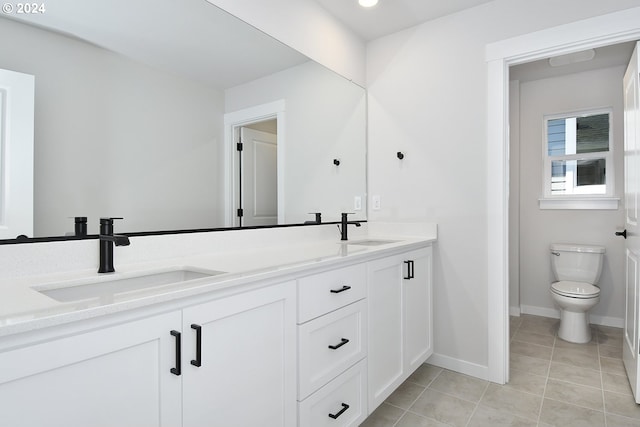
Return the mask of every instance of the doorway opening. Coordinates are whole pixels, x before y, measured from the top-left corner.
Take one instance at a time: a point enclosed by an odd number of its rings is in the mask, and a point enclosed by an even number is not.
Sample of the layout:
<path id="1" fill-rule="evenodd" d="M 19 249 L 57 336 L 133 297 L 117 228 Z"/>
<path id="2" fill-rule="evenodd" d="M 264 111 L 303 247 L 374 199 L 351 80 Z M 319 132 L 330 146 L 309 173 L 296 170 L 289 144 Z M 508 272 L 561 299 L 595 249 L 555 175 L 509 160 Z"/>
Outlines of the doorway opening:
<path id="1" fill-rule="evenodd" d="M 234 139 L 236 143 L 236 151 L 235 160 L 237 167 L 236 185 L 234 189 L 236 193 L 234 209 L 235 213 L 234 220 L 234 227 L 278 225 L 277 198 L 277 118 L 265 120 L 234 127 Z"/>
<path id="2" fill-rule="evenodd" d="M 507 383 L 509 376 L 509 170 L 509 76 L 508 67 L 536 60 L 633 40 L 640 39 L 640 8 L 633 8 L 489 44 L 486 50 L 488 107 L 487 126 L 487 191 L 488 209 L 487 232 L 488 237 L 487 252 L 493 255 L 488 260 L 488 379 L 499 384 Z"/>
<path id="3" fill-rule="evenodd" d="M 284 206 L 285 188 L 284 183 L 285 161 L 285 104 L 283 99 L 275 102 L 264 104 L 225 114 L 225 224 L 229 227 L 245 227 L 284 224 Z"/>

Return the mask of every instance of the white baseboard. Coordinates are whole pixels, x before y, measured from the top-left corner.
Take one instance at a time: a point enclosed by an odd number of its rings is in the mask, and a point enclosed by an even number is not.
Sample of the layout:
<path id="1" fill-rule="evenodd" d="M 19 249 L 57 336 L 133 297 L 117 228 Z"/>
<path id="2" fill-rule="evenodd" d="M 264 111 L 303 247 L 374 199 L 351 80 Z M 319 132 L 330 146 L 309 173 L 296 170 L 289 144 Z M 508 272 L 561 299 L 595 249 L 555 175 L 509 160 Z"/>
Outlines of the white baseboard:
<path id="1" fill-rule="evenodd" d="M 484 380 L 488 380 L 488 366 L 479 365 L 474 363 L 439 354 L 434 354 L 425 362 L 433 365 L 478 378 Z"/>
<path id="2" fill-rule="evenodd" d="M 560 317 L 560 312 L 558 309 L 545 307 L 530 306 L 526 305 L 521 305 L 520 308 L 522 314 L 528 314 L 545 317 L 559 319 Z"/>
<path id="3" fill-rule="evenodd" d="M 520 305 L 520 314 L 529 314 L 557 319 L 560 318 L 560 311 L 552 308 Z M 590 314 L 589 317 L 590 324 L 622 328 L 624 327 L 624 319 L 615 317 Z M 510 307 L 510 313 L 512 313 L 514 307 Z"/>
<path id="4" fill-rule="evenodd" d="M 520 317 L 521 313 L 521 311 L 520 307 L 516 307 L 518 306 L 514 307 L 509 307 L 509 315 L 511 316 Z"/>

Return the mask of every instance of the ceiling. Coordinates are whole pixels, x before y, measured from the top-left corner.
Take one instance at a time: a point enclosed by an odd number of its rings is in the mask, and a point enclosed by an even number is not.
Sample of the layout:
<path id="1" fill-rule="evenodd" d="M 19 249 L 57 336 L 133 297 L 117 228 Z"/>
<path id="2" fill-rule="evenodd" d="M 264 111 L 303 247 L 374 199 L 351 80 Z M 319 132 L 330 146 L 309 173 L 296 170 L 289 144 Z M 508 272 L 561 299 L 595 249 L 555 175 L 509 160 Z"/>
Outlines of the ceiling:
<path id="1" fill-rule="evenodd" d="M 510 67 L 510 79 L 524 82 L 554 77 L 581 72 L 617 66 L 622 66 L 628 64 L 630 58 L 636 43 L 634 42 L 627 42 L 614 45 L 606 46 L 594 49 L 595 55 L 592 60 L 554 67 L 550 66 L 548 58 L 536 61 Z"/>
<path id="2" fill-rule="evenodd" d="M 45 14 L 16 14 L 0 16 L 0 26 L 5 18 L 23 22 L 79 39 L 118 53 L 148 65 L 166 70 L 223 89 L 238 85 L 308 61 L 307 57 L 259 31 L 215 6 L 203 0 L 81 0 L 56 0 L 52 6 L 48 4 Z"/>
<path id="3" fill-rule="evenodd" d="M 365 41 L 371 40 L 417 25 L 421 23 L 483 4 L 493 0 L 439 0 L 435 1 L 421 0 L 379 0 L 378 4 L 371 8 L 364 8 L 359 5 L 357 0 L 315 0 L 323 7 Z"/>

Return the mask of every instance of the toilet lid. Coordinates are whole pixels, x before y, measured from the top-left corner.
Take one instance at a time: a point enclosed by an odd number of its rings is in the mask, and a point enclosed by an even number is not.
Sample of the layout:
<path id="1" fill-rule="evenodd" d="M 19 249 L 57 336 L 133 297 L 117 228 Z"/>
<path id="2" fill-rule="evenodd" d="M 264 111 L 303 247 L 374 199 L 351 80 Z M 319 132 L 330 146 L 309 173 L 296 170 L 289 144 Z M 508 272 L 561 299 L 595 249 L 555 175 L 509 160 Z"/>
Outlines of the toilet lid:
<path id="1" fill-rule="evenodd" d="M 551 290 L 557 294 L 575 298 L 592 298 L 598 296 L 601 290 L 596 286 L 585 282 L 565 281 L 552 282 Z"/>

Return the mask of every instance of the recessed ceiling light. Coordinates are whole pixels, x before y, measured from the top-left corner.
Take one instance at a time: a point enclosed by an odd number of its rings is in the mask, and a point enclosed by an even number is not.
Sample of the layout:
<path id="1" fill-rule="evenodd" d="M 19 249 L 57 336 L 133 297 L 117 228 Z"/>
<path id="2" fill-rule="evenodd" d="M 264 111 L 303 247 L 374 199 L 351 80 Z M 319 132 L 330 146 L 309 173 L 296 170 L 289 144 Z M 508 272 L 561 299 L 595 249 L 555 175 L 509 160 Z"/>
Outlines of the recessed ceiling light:
<path id="1" fill-rule="evenodd" d="M 371 7 L 375 6 L 378 2 L 378 0 L 358 0 L 360 5 L 363 7 Z"/>

